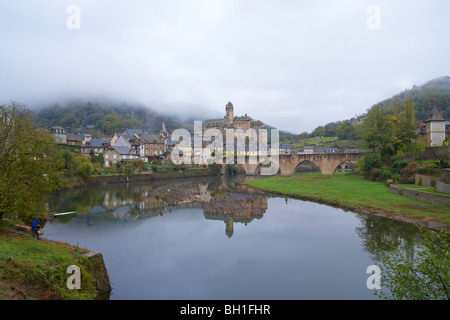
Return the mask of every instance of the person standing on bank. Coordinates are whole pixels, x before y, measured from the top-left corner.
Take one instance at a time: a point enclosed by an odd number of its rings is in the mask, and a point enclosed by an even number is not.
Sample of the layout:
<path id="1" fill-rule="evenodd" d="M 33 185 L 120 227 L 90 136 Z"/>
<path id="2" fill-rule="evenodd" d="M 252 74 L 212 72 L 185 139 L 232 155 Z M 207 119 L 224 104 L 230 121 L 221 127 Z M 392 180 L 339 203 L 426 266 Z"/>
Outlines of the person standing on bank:
<path id="1" fill-rule="evenodd" d="M 39 217 L 32 222 L 32 223 L 31 227 L 33 235 L 33 239 L 35 237 L 39 240 L 40 240 L 39 235 L 40 222 Z"/>

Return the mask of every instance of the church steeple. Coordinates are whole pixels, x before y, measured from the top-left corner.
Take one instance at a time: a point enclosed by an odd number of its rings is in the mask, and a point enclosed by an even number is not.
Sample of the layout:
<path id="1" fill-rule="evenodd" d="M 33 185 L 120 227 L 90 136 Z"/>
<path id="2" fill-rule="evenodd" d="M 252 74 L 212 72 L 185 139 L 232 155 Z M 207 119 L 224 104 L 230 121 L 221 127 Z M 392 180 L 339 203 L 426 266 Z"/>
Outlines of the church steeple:
<path id="1" fill-rule="evenodd" d="M 162 128 L 160 132 L 160 137 L 163 138 L 168 138 L 168 133 L 166 129 L 166 127 L 164 121 L 162 123 Z"/>

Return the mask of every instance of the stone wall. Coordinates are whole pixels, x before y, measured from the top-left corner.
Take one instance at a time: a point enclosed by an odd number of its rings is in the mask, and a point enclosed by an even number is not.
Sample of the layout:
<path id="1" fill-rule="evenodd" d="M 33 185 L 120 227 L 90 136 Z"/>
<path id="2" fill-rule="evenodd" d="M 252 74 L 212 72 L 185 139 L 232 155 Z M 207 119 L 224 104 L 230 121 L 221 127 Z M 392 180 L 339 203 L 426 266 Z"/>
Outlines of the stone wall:
<path id="1" fill-rule="evenodd" d="M 88 267 L 90 272 L 96 277 L 97 281 L 97 296 L 94 300 L 109 300 L 111 291 L 112 290 L 109 277 L 102 254 L 99 252 L 92 251 L 84 255 L 89 259 L 89 263 Z"/>
<path id="2" fill-rule="evenodd" d="M 450 184 L 445 183 L 440 181 L 439 181 L 437 182 L 436 183 L 436 190 L 440 192 L 449 193 L 450 195 Z"/>
<path id="3" fill-rule="evenodd" d="M 421 185 L 427 187 L 434 187 L 437 177 L 427 175 L 417 174 L 416 173 L 415 180 L 415 184 L 417 185 Z M 419 183 L 420 181 L 421 179 L 421 183 Z"/>
<path id="4" fill-rule="evenodd" d="M 418 190 L 402 188 L 397 187 L 393 185 L 389 185 L 389 191 L 403 196 L 407 196 L 418 200 L 427 202 L 435 204 L 439 204 L 450 205 L 450 195 L 446 195 L 427 192 Z"/>

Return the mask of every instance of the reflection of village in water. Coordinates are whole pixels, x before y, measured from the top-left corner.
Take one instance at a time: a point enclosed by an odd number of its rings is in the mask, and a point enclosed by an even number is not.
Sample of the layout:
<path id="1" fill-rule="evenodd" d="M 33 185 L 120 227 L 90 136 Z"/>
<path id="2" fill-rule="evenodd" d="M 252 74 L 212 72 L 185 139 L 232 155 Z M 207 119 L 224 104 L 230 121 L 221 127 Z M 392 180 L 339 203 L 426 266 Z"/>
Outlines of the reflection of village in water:
<path id="1" fill-rule="evenodd" d="M 228 237 L 232 237 L 234 231 L 235 223 L 247 224 L 257 219 L 261 219 L 268 209 L 269 198 L 265 193 L 251 188 L 244 184 L 246 180 L 256 178 L 242 175 L 201 178 L 191 178 L 184 180 L 172 180 L 124 184 L 111 184 L 58 192 L 49 198 L 49 210 L 57 212 L 75 211 L 79 214 L 58 218 L 58 223 L 68 223 L 85 226 L 104 226 L 137 223 L 149 218 L 170 215 L 173 211 L 185 208 L 202 211 L 205 219 L 224 223 L 225 233 Z M 362 240 L 363 248 L 377 260 L 379 248 L 389 249 L 391 240 L 397 245 L 404 242 L 408 244 L 408 249 L 405 253 L 412 259 L 414 255 L 414 240 L 418 235 L 418 228 L 411 224 L 403 223 L 390 219 L 368 214 L 356 214 L 361 223 L 355 229 L 357 234 Z M 304 209 L 303 202 L 296 202 L 292 203 L 285 198 L 287 204 L 293 213 Z"/>
<path id="2" fill-rule="evenodd" d="M 85 194 L 74 197 L 73 204 L 65 202 L 64 204 L 51 203 L 51 207 L 63 205 L 79 213 L 78 219 L 92 225 L 105 219 L 105 212 L 109 220 L 123 221 L 138 220 L 171 213 L 176 208 L 197 208 L 203 210 L 204 217 L 209 220 L 223 221 L 225 225 L 225 234 L 229 237 L 233 236 L 234 223 L 242 223 L 246 225 L 255 219 L 261 219 L 268 208 L 268 201 L 266 196 L 261 192 L 248 187 L 243 183 L 247 177 L 238 175 L 231 178 L 224 176 L 207 180 L 203 179 L 196 180 L 192 179 L 173 182 L 145 183 L 109 186 L 96 196 L 96 190 L 78 190 L 83 193 L 87 191 L 92 198 L 84 209 L 78 206 L 76 201 L 81 198 L 85 199 Z"/>

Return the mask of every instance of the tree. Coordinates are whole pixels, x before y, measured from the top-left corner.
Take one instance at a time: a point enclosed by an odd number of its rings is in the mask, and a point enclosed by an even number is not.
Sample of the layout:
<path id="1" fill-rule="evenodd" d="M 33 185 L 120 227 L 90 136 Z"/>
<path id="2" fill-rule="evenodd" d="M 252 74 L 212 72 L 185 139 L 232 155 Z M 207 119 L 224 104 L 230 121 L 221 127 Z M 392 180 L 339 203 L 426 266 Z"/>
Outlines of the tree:
<path id="1" fill-rule="evenodd" d="M 356 130 L 355 128 L 349 120 L 346 120 L 342 122 L 342 123 L 338 128 L 336 134 L 338 137 L 344 140 L 350 140 L 355 139 L 356 135 Z"/>
<path id="2" fill-rule="evenodd" d="M 382 163 L 381 162 L 380 158 L 377 153 L 372 153 L 363 157 L 358 160 L 357 164 L 358 172 L 365 176 L 364 177 L 368 178 L 370 175 L 371 170 L 375 168 L 380 168 Z"/>
<path id="3" fill-rule="evenodd" d="M 372 116 L 370 118 L 366 123 L 367 129 L 365 136 L 368 148 L 379 155 L 383 163 L 388 162 L 396 155 L 400 153 L 404 154 L 408 145 L 412 144 L 414 139 L 417 138 L 417 132 L 412 128 L 408 121 L 412 120 L 405 117 L 400 119 L 391 114 L 375 109 Z"/>
<path id="4" fill-rule="evenodd" d="M 415 113 L 414 104 L 413 100 L 408 96 L 406 97 L 405 106 L 405 117 L 406 127 L 410 130 L 415 130 L 417 126 L 416 121 Z"/>
<path id="5" fill-rule="evenodd" d="M 376 290 L 375 294 L 382 299 L 411 300 L 450 300 L 450 274 L 449 270 L 450 262 L 450 244 L 447 233 L 443 230 L 422 232 L 421 236 L 416 244 L 415 251 L 415 258 L 411 258 L 411 254 L 407 254 L 410 244 L 404 242 L 400 245 L 391 244 L 391 251 L 382 251 L 381 255 L 377 264 L 381 271 L 381 284 L 382 288 L 388 289 L 388 293 Z"/>
<path id="6" fill-rule="evenodd" d="M 57 148 L 53 137 L 37 127 L 31 116 L 31 113 L 18 103 L 13 102 L 2 107 L 3 112 L 9 116 L 0 121 L 0 217 L 16 217 L 25 222 L 29 222 L 36 217 L 43 217 L 46 210 L 46 197 L 48 193 L 57 189 L 60 182 L 60 170 L 64 165 L 60 149 Z"/>
<path id="7" fill-rule="evenodd" d="M 383 162 L 387 160 L 392 157 L 395 153 L 396 132 L 397 120 L 394 115 L 387 114 L 378 119 L 377 120 L 372 127 L 366 134 L 366 141 L 369 148 L 376 153 L 379 154 L 383 161 Z"/>

